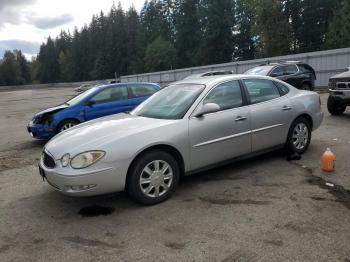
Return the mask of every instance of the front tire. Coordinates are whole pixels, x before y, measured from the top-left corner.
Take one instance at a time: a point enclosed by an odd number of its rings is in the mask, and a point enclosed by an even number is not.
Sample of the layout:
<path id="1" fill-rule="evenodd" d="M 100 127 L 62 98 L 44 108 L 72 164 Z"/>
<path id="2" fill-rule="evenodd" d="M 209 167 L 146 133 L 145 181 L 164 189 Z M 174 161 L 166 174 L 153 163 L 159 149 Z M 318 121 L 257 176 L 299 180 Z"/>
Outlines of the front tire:
<path id="1" fill-rule="evenodd" d="M 303 117 L 300 117 L 295 120 L 294 121 L 291 126 L 289 131 L 287 140 L 286 147 L 289 151 L 294 153 L 303 154 L 308 148 L 311 141 L 311 126 L 309 120 Z"/>
<path id="2" fill-rule="evenodd" d="M 339 103 L 337 103 L 333 96 L 329 96 L 328 99 L 327 104 L 327 108 L 330 114 L 335 115 L 341 115 L 345 112 L 346 108 L 346 106 L 344 105 L 339 105 Z"/>
<path id="3" fill-rule="evenodd" d="M 56 132 L 57 134 L 66 130 L 73 127 L 74 126 L 78 125 L 80 122 L 76 120 L 72 119 L 67 119 L 69 120 L 65 120 L 60 123 L 57 128 Z"/>
<path id="4" fill-rule="evenodd" d="M 179 165 L 173 156 L 166 152 L 162 151 L 150 151 L 138 158 L 132 166 L 128 175 L 126 188 L 129 195 L 134 201 L 146 205 L 153 205 L 164 201 L 169 198 L 176 188 L 179 180 L 180 172 Z"/>

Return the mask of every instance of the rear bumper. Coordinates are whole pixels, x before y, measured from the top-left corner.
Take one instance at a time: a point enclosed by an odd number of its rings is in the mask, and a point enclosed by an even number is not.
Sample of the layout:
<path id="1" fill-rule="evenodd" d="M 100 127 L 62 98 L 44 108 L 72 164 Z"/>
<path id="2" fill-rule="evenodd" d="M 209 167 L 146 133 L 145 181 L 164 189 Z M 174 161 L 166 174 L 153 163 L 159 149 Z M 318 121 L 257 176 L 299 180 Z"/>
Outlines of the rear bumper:
<path id="1" fill-rule="evenodd" d="M 321 126 L 324 116 L 324 114 L 321 110 L 319 113 L 314 114 L 313 119 L 313 131 L 317 129 Z"/>

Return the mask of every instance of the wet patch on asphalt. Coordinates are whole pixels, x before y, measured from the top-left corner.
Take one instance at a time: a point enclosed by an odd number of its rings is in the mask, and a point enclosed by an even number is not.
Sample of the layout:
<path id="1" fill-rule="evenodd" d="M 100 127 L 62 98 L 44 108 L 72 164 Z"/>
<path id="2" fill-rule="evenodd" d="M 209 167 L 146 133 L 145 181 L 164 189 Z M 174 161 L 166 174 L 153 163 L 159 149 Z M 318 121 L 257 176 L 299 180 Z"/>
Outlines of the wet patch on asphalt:
<path id="1" fill-rule="evenodd" d="M 315 186 L 317 186 L 325 190 L 329 193 L 333 195 L 336 199 L 331 199 L 320 197 L 309 197 L 312 199 L 316 201 L 330 201 L 337 202 L 342 204 L 349 209 L 350 209 L 350 191 L 339 185 L 337 185 L 333 183 L 330 183 L 334 186 L 327 186 L 326 183 L 328 182 L 320 177 L 314 175 L 314 171 L 312 168 L 293 162 L 288 162 L 298 167 L 303 169 L 307 174 L 308 176 L 304 182 L 305 183 Z"/>
<path id="2" fill-rule="evenodd" d="M 118 249 L 122 247 L 120 244 L 114 243 L 112 244 L 101 241 L 100 240 L 88 239 L 78 236 L 74 236 L 70 237 L 64 237 L 60 239 L 62 239 L 68 242 L 69 242 L 80 245 L 90 247 L 97 247 L 112 248 L 116 248 Z"/>
<path id="3" fill-rule="evenodd" d="M 222 262 L 232 262 L 245 261 L 250 262 L 257 261 L 256 257 L 258 256 L 254 253 L 250 251 L 249 252 L 241 250 L 237 250 L 237 251 L 233 253 L 221 261 Z"/>
<path id="4" fill-rule="evenodd" d="M 177 242 L 167 241 L 169 242 L 165 242 L 164 245 L 169 248 L 176 250 L 181 250 L 185 248 L 186 244 L 187 243 Z"/>
<path id="5" fill-rule="evenodd" d="M 7 244 L 6 244 L 2 246 L 0 246 L 0 254 L 5 252 L 10 249 L 11 246 Z"/>
<path id="6" fill-rule="evenodd" d="M 199 200 L 203 201 L 201 202 L 206 202 L 211 204 L 220 205 L 268 205 L 272 203 L 271 201 L 254 200 L 250 199 L 241 200 L 239 199 L 222 198 L 212 197 L 199 197 Z"/>
<path id="7" fill-rule="evenodd" d="M 277 240 L 277 239 L 275 240 L 263 240 L 262 242 L 269 245 L 276 246 L 283 246 L 284 244 L 282 240 Z"/>
<path id="8" fill-rule="evenodd" d="M 112 214 L 115 210 L 116 209 L 112 207 L 96 206 L 88 206 L 90 207 L 85 207 L 79 210 L 78 214 L 79 214 L 83 217 L 93 217 L 102 216 L 100 215 L 106 216 Z"/>

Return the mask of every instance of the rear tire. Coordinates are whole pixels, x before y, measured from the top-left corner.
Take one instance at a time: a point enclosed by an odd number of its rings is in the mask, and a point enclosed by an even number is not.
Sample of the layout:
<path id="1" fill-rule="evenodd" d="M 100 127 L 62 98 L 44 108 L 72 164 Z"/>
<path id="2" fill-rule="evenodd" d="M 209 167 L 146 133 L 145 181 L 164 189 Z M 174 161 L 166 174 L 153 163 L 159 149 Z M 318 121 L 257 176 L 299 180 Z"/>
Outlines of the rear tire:
<path id="1" fill-rule="evenodd" d="M 155 151 L 150 151 L 142 155 L 135 160 L 128 174 L 126 188 L 129 195 L 134 201 L 146 205 L 153 205 L 164 201 L 170 197 L 177 187 L 180 175 L 180 169 L 178 163 L 172 155 L 166 152 L 157 150 Z"/>
<path id="2" fill-rule="evenodd" d="M 302 90 L 306 90 L 311 91 L 312 89 L 310 84 L 306 83 L 305 83 L 303 84 L 302 84 L 301 88 Z"/>
<path id="3" fill-rule="evenodd" d="M 327 105 L 328 110 L 331 115 L 341 115 L 345 112 L 346 108 L 346 106 L 344 105 L 339 105 L 339 103 L 337 103 L 333 96 L 329 96 L 328 98 Z"/>
<path id="4" fill-rule="evenodd" d="M 307 150 L 311 141 L 311 126 L 310 121 L 303 117 L 300 117 L 293 121 L 293 122 L 290 128 L 286 144 L 286 147 L 288 151 L 293 153 L 302 154 Z"/>

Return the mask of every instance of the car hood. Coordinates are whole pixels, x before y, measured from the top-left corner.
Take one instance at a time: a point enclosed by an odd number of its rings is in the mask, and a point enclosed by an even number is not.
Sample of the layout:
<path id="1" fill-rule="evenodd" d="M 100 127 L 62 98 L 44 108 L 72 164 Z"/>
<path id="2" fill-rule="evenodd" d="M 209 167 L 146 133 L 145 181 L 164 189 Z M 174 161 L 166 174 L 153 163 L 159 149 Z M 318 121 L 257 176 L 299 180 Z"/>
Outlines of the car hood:
<path id="1" fill-rule="evenodd" d="M 74 154 L 89 150 L 103 149 L 103 145 L 108 144 L 114 141 L 146 131 L 152 129 L 156 130 L 159 127 L 173 123 L 178 120 L 169 120 L 146 118 L 122 113 L 89 121 L 72 128 L 59 134 L 49 141 L 45 148 L 53 155 L 57 158 L 61 157 L 65 153 L 69 153 Z"/>
<path id="2" fill-rule="evenodd" d="M 35 117 L 41 116 L 42 115 L 51 113 L 52 114 L 65 109 L 70 106 L 66 104 L 61 104 L 63 105 L 60 105 L 53 107 L 47 109 L 37 113 L 36 115 L 35 113 Z"/>
<path id="3" fill-rule="evenodd" d="M 346 78 L 349 77 L 350 79 L 350 68 L 349 66 L 348 71 L 332 76 L 330 79 L 342 78 Z"/>

